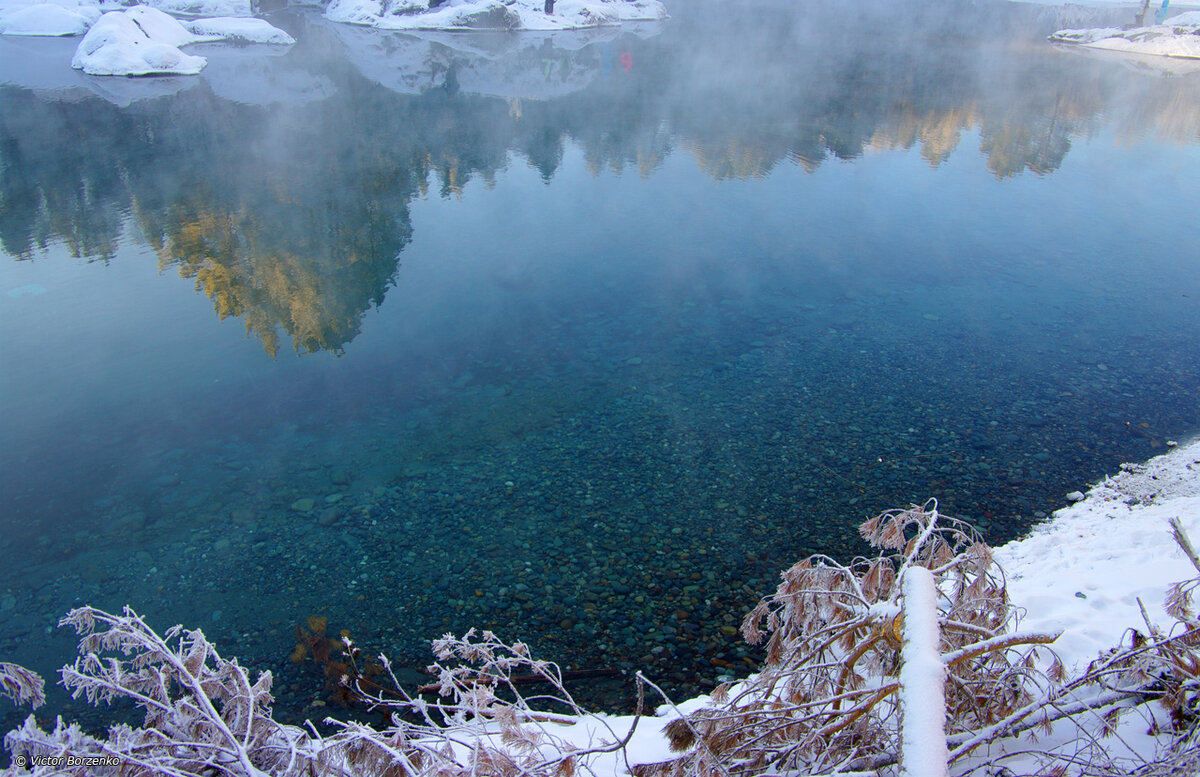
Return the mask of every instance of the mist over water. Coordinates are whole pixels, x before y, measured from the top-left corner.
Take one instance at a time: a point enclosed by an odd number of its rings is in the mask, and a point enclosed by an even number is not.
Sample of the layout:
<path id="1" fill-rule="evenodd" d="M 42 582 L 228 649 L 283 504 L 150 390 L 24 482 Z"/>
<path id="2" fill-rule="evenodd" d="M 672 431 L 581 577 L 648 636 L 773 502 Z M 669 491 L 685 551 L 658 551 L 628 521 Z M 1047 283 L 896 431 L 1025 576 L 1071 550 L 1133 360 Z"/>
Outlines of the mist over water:
<path id="1" fill-rule="evenodd" d="M 861 550 L 855 526 L 878 510 L 932 497 L 1003 543 L 1064 503 L 1064 494 L 1200 430 L 1199 227 L 1200 75 L 1054 49 L 1043 40 L 1064 12 L 1010 4 L 703 4 L 681 6 L 667 23 L 555 35 L 402 35 L 334 25 L 297 11 L 271 17 L 300 41 L 284 54 L 208 49 L 210 65 L 198 79 L 96 79 L 65 70 L 62 41 L 0 40 L 0 476 L 0 541 L 8 572 L 0 586 L 0 657 L 50 673 L 73 652 L 70 635 L 46 632 L 70 606 L 136 607 L 156 626 L 198 626 L 246 664 L 276 672 L 282 716 L 324 715 L 320 671 L 288 662 L 294 625 L 313 612 L 412 669 L 427 663 L 427 639 L 476 625 L 531 642 L 540 655 L 572 665 L 646 671 L 680 695 L 706 688 L 719 673 L 750 671 L 755 655 L 728 633 L 792 560 L 815 551 L 845 558 Z M 600 705 L 621 706 L 628 689 L 613 681 L 580 691 Z"/>

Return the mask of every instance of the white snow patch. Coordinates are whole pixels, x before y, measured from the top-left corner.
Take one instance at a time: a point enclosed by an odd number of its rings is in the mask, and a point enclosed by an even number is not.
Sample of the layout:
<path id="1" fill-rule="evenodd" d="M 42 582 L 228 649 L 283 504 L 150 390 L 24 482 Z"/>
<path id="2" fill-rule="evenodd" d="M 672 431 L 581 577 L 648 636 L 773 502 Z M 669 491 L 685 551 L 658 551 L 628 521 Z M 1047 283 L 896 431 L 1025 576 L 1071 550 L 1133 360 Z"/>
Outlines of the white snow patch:
<path id="1" fill-rule="evenodd" d="M 253 17 L 253 12 L 250 0 L 151 0 L 147 4 L 170 14 L 188 16 L 221 17 Z"/>
<path id="2" fill-rule="evenodd" d="M 184 23 L 185 27 L 195 35 L 208 39 L 218 38 L 223 40 L 239 42 L 284 45 L 290 45 L 296 42 L 291 35 L 261 19 L 255 18 L 242 18 L 220 17 L 200 19 Z"/>
<path id="3" fill-rule="evenodd" d="M 1050 522 L 1037 527 L 1028 538 L 996 549 L 995 558 L 1008 575 L 1008 589 L 1014 602 L 1027 610 L 1021 630 L 1044 631 L 1062 628 L 1064 633 L 1052 646 L 1068 668 L 1081 669 L 1102 651 L 1117 645 L 1127 628 L 1145 629 L 1138 606 L 1140 598 L 1152 618 L 1162 625 L 1170 624 L 1163 603 L 1168 585 L 1194 577 L 1196 573 L 1182 551 L 1176 546 L 1166 520 L 1177 516 L 1193 539 L 1200 542 L 1200 441 L 1137 465 L 1124 465 L 1120 473 L 1091 488 L 1084 500 L 1056 512 Z"/>
<path id="4" fill-rule="evenodd" d="M 333 0 L 325 12 L 325 17 L 333 21 L 397 30 L 448 30 L 483 29 L 564 30 L 616 24 L 627 21 L 661 20 L 667 17 L 666 11 L 660 0 L 556 0 L 552 14 L 545 13 L 543 0 L 449 0 L 430 10 L 428 0 Z"/>
<path id="5" fill-rule="evenodd" d="M 0 34 L 24 36 L 62 36 L 81 35 L 100 18 L 101 13 L 98 6 L 82 4 L 32 3 L 14 6 L 9 5 L 0 10 Z"/>

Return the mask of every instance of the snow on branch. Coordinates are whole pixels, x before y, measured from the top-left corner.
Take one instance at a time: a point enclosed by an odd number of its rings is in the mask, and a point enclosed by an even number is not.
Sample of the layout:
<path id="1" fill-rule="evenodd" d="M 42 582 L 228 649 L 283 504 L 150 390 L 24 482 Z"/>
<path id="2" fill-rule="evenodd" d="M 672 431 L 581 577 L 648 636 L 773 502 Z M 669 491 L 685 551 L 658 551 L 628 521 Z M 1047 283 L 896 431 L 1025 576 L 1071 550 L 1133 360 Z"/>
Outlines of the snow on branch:
<path id="1" fill-rule="evenodd" d="M 902 738 L 900 759 L 904 777 L 945 777 L 948 773 L 948 752 L 945 733 L 945 707 L 944 688 L 946 667 L 939 652 L 938 593 L 934 577 L 926 568 L 910 567 L 904 579 L 903 592 L 905 617 L 900 677 L 902 722 L 901 727 Z"/>

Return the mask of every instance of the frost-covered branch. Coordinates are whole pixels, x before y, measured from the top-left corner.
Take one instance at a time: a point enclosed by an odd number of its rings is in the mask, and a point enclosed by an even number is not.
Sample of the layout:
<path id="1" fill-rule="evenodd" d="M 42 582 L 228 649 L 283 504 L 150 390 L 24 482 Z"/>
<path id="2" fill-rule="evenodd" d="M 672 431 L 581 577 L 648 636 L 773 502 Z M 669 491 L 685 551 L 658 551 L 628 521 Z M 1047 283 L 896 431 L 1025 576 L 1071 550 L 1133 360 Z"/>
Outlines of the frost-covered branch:
<path id="1" fill-rule="evenodd" d="M 44 682 L 39 675 L 15 664 L 0 662 L 0 695 L 7 696 L 19 705 L 28 704 L 35 709 L 45 704 L 44 687 Z"/>
<path id="2" fill-rule="evenodd" d="M 133 701 L 145 712 L 143 727 L 115 726 L 106 741 L 86 736 L 76 727 L 59 723 L 52 732 L 42 732 L 30 718 L 22 728 L 8 734 L 4 741 L 10 752 L 32 758 L 39 755 L 68 754 L 84 758 L 107 757 L 92 774 L 118 773 L 118 768 L 103 765 L 120 763 L 126 774 L 132 767 L 140 773 L 191 774 L 207 769 L 219 774 L 264 777 L 297 758 L 297 744 L 307 741 L 271 719 L 270 672 L 262 673 L 254 684 L 237 661 L 222 658 L 200 630 L 188 631 L 176 625 L 160 637 L 128 606 L 119 616 L 90 607 L 74 609 L 59 624 L 73 626 L 80 635 L 80 656 L 62 671 L 63 683 L 75 699 L 84 696 L 90 703 L 108 703 L 119 698 Z"/>

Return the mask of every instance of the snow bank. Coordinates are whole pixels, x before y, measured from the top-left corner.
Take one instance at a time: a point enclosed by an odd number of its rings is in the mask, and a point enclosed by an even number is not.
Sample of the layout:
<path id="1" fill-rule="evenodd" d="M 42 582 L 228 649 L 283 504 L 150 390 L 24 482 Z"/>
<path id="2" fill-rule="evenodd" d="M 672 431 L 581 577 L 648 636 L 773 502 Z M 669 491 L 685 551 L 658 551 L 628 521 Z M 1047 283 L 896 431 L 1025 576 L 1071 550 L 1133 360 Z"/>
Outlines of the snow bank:
<path id="1" fill-rule="evenodd" d="M 0 34 L 26 36 L 66 36 L 83 34 L 102 15 L 97 4 L 73 3 L 67 0 L 61 3 L 32 2 L 28 3 L 4 3 L 0 10 Z"/>
<path id="2" fill-rule="evenodd" d="M 1169 584 L 1195 577 L 1196 571 L 1173 540 L 1167 519 L 1177 516 L 1194 541 L 1200 542 L 1200 440 L 1139 465 L 1123 464 L 1120 473 L 1093 487 L 1082 501 L 1056 512 L 1051 521 L 1036 528 L 1028 538 L 996 549 L 995 558 L 1008 575 L 1009 592 L 1015 604 L 1028 610 L 1021 629 L 1038 631 L 1060 628 L 1065 632 L 1053 646 L 1068 667 L 1082 668 L 1102 650 L 1116 646 L 1127 627 L 1145 629 L 1137 603 L 1140 598 L 1152 619 L 1164 626 L 1170 623 L 1162 604 Z"/>
<path id="3" fill-rule="evenodd" d="M 194 35 L 205 40 L 218 39 L 231 42 L 289 45 L 295 43 L 295 39 L 284 31 L 273 26 L 264 20 L 255 18 L 241 18 L 221 17 L 200 19 L 183 24 Z"/>
<path id="4" fill-rule="evenodd" d="M 1100 28 L 1058 30 L 1049 39 L 1057 43 L 1076 44 L 1097 49 L 1150 55 L 1189 58 L 1200 58 L 1200 12 L 1193 11 L 1177 15 L 1161 24 L 1125 29 L 1108 27 Z"/>
<path id="5" fill-rule="evenodd" d="M 170 14 L 188 16 L 229 17 L 253 17 L 253 12 L 250 0 L 152 0 L 146 4 Z"/>
<path id="6" fill-rule="evenodd" d="M 222 40 L 255 43 L 290 44 L 295 42 L 291 36 L 260 19 L 232 18 L 203 19 L 189 22 L 187 26 L 160 10 L 147 6 L 136 6 L 124 11 L 115 11 L 104 14 L 88 32 L 80 43 L 72 60 L 72 67 L 91 75 L 190 75 L 199 73 L 207 63 L 204 57 L 185 54 L 179 50 L 180 46 L 198 42 Z"/>
<path id="7" fill-rule="evenodd" d="M 519 29 L 530 30 L 561 30 L 618 24 L 625 21 L 657 20 L 666 18 L 665 8 L 659 0 L 556 0 L 552 14 L 545 13 L 543 0 L 447 0 L 431 10 L 428 0 L 333 0 L 325 12 L 326 18 L 335 21 L 395 30 Z"/>

